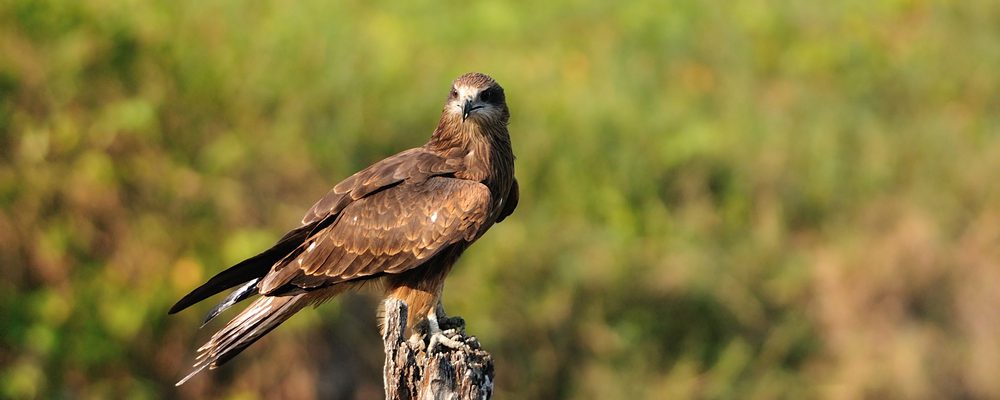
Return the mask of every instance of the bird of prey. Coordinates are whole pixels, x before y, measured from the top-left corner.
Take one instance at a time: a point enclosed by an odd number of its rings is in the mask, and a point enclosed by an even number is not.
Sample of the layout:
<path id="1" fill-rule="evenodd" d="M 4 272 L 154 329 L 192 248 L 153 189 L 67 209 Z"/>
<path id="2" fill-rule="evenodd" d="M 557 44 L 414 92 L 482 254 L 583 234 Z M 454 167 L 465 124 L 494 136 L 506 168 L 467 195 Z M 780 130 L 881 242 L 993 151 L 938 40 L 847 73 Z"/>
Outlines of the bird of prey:
<path id="1" fill-rule="evenodd" d="M 309 209 L 298 227 L 288 232 L 272 247 L 217 274 L 178 301 L 169 311 L 171 315 L 226 289 L 238 287 L 208 314 L 205 324 L 228 307 L 257 294 L 258 298 L 201 346 L 192 372 L 177 384 L 181 385 L 200 371 L 222 365 L 304 307 L 319 304 L 347 290 L 378 282 L 388 297 L 402 300 L 409 308 L 408 328 L 426 318 L 428 335 L 446 343 L 437 320 L 444 280 L 463 250 L 515 210 L 520 192 L 514 176 L 514 159 L 508 129 L 509 112 L 502 87 L 492 78 L 482 73 L 466 73 L 453 81 L 438 124 L 425 145 L 404 151 L 380 161 L 343 180 Z"/>

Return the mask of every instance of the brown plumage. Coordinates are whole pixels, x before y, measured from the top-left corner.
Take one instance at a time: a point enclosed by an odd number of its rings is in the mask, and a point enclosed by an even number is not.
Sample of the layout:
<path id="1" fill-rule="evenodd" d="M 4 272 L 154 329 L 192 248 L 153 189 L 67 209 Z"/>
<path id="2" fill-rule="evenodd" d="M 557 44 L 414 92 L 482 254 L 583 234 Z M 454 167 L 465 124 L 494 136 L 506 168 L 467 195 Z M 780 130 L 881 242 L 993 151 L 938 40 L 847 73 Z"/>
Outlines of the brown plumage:
<path id="1" fill-rule="evenodd" d="M 340 182 L 306 213 L 301 226 L 289 232 L 271 248 L 216 275 L 176 303 L 168 312 L 175 313 L 222 291 L 242 284 L 208 314 L 206 323 L 229 306 L 255 295 L 260 296 L 201 347 L 193 371 L 177 384 L 181 384 L 205 368 L 220 366 L 308 304 L 316 305 L 350 289 L 378 281 L 386 290 L 386 295 L 403 300 L 410 308 L 409 326 L 426 317 L 432 334 L 440 332 L 435 318 L 445 277 L 463 250 L 485 233 L 488 228 L 512 213 L 518 202 L 518 186 L 514 177 L 513 156 L 507 126 L 509 114 L 502 88 L 488 75 L 469 72 L 454 81 L 439 122 L 428 143 L 384 159 Z"/>

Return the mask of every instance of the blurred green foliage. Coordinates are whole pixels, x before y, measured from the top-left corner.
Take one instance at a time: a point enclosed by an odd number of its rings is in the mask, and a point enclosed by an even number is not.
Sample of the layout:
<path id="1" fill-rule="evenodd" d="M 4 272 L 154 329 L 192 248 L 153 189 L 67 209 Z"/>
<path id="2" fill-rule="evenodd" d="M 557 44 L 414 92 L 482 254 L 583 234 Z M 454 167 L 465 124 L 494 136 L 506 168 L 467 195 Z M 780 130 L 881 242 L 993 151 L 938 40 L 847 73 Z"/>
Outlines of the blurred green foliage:
<path id="1" fill-rule="evenodd" d="M 381 396 L 381 348 L 375 325 L 375 296 L 349 296 L 298 316 L 230 364 L 178 389 L 173 386 L 207 332 L 196 332 L 198 311 L 167 318 L 167 306 L 207 277 L 271 244 L 336 181 L 382 157 L 424 143 L 434 126 L 451 79 L 469 70 L 490 73 L 507 89 L 521 191 L 519 210 L 469 250 L 447 284 L 445 299 L 450 314 L 462 315 L 497 360 L 497 398 L 1000 398 L 1000 171 L 1000 4 L 994 1 L 860 0 L 820 3 L 789 1 L 549 2 L 95 1 L 0 1 L 0 398 L 158 398 L 162 397 L 297 398 L 376 398 Z"/>

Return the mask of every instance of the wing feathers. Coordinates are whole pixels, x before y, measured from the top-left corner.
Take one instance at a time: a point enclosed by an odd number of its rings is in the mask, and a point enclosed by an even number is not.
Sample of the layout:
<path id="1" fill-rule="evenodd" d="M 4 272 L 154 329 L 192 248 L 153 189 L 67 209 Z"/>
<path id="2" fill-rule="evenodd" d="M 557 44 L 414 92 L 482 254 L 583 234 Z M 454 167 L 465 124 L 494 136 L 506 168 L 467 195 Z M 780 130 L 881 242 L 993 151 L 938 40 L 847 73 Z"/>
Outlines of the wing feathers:
<path id="1" fill-rule="evenodd" d="M 270 294 L 289 284 L 303 289 L 329 285 L 388 272 L 400 272 L 416 266 L 448 245 L 462 240 L 471 241 L 480 233 L 480 229 L 485 223 L 490 202 L 489 190 L 481 183 L 446 177 L 432 177 L 423 182 L 398 185 L 354 202 L 343 209 L 333 223 L 318 232 L 302 246 L 306 249 L 295 259 L 278 266 L 260 282 L 261 293 Z"/>
<path id="2" fill-rule="evenodd" d="M 335 186 L 306 213 L 302 221 L 303 224 L 309 224 L 339 212 L 352 202 L 365 197 L 377 191 L 404 181 L 421 181 L 432 176 L 453 173 L 462 169 L 463 158 L 455 158 L 433 152 L 421 147 L 405 151 L 385 159 L 347 178 Z"/>

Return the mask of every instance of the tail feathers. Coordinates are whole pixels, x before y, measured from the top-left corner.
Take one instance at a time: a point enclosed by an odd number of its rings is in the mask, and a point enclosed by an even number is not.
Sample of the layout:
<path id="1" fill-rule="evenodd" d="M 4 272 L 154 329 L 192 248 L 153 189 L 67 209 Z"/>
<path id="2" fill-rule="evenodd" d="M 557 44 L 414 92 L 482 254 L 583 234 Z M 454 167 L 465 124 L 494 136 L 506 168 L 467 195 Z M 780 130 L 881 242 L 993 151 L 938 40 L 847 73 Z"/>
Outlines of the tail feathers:
<path id="1" fill-rule="evenodd" d="M 291 296 L 266 296 L 258 299 L 220 330 L 206 343 L 198 349 L 198 354 L 192 371 L 175 385 L 180 386 L 206 368 L 213 369 L 223 364 L 286 320 L 311 302 L 307 293 Z"/>
<path id="2" fill-rule="evenodd" d="M 250 281 L 233 291 L 221 302 L 214 307 L 205 317 L 200 328 L 202 328 L 221 313 L 232 306 L 254 295 L 258 294 L 257 282 L 261 279 L 257 278 Z"/>

